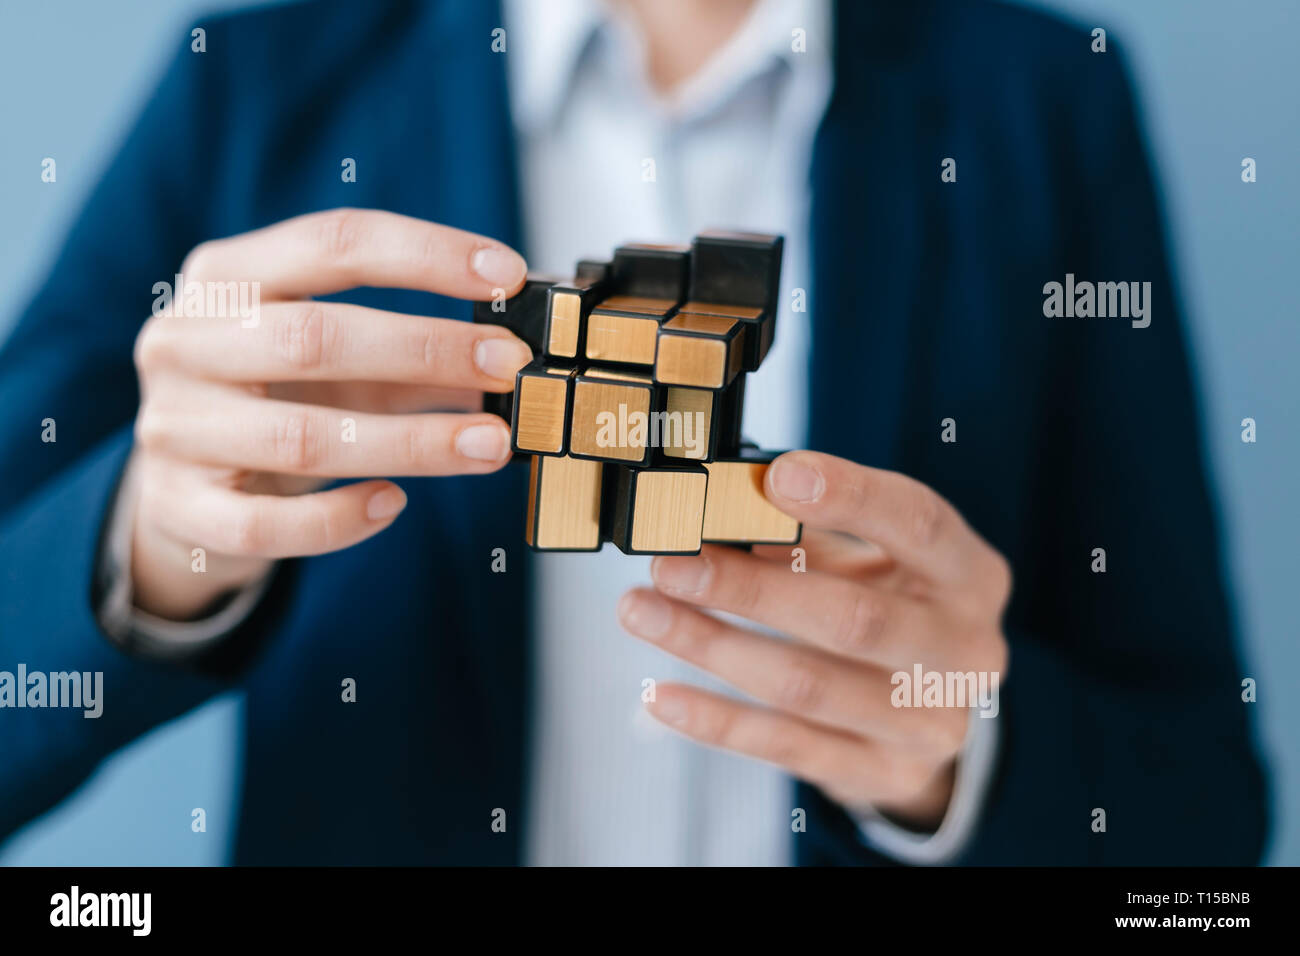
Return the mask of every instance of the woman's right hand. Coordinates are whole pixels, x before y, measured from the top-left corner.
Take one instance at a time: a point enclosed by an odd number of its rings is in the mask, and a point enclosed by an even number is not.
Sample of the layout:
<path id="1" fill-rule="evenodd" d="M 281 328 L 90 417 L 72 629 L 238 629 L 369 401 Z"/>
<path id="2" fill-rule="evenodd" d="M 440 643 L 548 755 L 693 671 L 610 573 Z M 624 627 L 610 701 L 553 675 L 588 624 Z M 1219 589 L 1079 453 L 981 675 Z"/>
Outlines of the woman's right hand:
<path id="1" fill-rule="evenodd" d="M 530 347 L 502 327 L 387 312 L 310 298 L 361 286 L 398 287 L 475 300 L 514 294 L 523 284 L 527 266 L 517 253 L 496 241 L 452 228 L 380 211 L 343 209 L 306 215 L 238 236 L 201 244 L 190 253 L 181 269 L 182 281 L 229 294 L 232 283 L 259 283 L 261 304 L 254 317 L 155 315 L 144 324 L 134 349 L 142 396 L 128 481 L 124 486 L 134 513 L 131 573 L 135 607 L 178 622 L 203 615 L 219 596 L 263 577 L 276 559 L 326 553 L 351 546 L 386 528 L 407 503 L 400 487 L 377 476 L 445 475 L 494 472 L 510 458 L 509 431 L 500 418 L 479 412 L 482 391 L 510 391 L 517 370 L 531 359 Z M 370 479 L 320 492 L 333 478 Z M 191 570 L 196 547 L 205 551 L 206 571 Z"/>

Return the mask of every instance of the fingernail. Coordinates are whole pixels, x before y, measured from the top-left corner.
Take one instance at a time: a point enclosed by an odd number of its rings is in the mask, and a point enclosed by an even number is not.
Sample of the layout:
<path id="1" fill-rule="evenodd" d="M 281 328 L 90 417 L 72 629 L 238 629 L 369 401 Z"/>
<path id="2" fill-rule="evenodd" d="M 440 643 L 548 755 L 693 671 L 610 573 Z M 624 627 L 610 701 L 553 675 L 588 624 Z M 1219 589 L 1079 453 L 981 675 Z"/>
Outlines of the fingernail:
<path id="1" fill-rule="evenodd" d="M 625 628 L 634 635 L 651 640 L 659 639 L 666 634 L 670 627 L 672 614 L 671 609 L 667 601 L 655 594 L 643 591 L 626 593 L 620 600 L 618 607 L 618 615 Z"/>
<path id="2" fill-rule="evenodd" d="M 808 502 L 817 500 L 824 491 L 825 484 L 823 476 L 816 469 L 797 461 L 783 458 L 772 465 L 771 484 L 776 493 L 789 501 Z"/>
<path id="3" fill-rule="evenodd" d="M 531 361 L 533 357 L 531 349 L 520 340 L 511 338 L 490 338 L 479 342 L 475 349 L 474 360 L 481 372 L 492 378 L 506 380 L 513 380 L 518 370 Z"/>
<path id="4" fill-rule="evenodd" d="M 687 709 L 683 701 L 674 697 L 659 698 L 651 707 L 651 712 L 654 717 L 668 724 L 679 727 L 685 724 L 687 719 Z"/>
<path id="5" fill-rule="evenodd" d="M 663 589 L 673 592 L 689 594 L 699 594 L 703 592 L 709 581 L 712 571 L 712 565 L 708 558 L 702 556 L 658 557 L 652 562 L 652 576 L 656 584 Z"/>
<path id="6" fill-rule="evenodd" d="M 400 488 L 395 486 L 383 489 L 371 496 L 367 503 L 366 512 L 368 519 L 372 521 L 383 521 L 391 518 L 403 510 L 407 502 L 407 496 Z"/>
<path id="7" fill-rule="evenodd" d="M 505 456 L 509 447 L 509 433 L 502 426 L 487 424 L 469 426 L 462 430 L 455 439 L 455 447 L 458 453 L 467 458 L 484 461 L 497 461 Z"/>
<path id="8" fill-rule="evenodd" d="M 471 260 L 471 267 L 481 278 L 494 285 L 507 289 L 513 289 L 524 277 L 527 269 L 525 260 L 512 250 L 498 247 L 484 247 L 473 253 Z"/>

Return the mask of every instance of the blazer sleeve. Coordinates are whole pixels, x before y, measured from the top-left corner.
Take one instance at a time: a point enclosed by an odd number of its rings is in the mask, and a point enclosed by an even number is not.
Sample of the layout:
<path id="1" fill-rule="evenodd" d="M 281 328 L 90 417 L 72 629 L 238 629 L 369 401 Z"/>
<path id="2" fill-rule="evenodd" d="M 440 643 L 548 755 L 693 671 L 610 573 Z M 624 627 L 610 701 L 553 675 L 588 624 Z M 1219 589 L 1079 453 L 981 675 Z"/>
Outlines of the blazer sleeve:
<path id="1" fill-rule="evenodd" d="M 1149 327 L 1121 318 L 1056 318 L 1050 354 L 1033 357 L 1055 366 L 1045 428 L 1033 450 L 1039 466 L 1032 547 L 1016 567 L 1017 583 L 1006 626 L 1011 658 L 1001 694 L 1002 746 L 981 822 L 956 864 L 1247 865 L 1260 862 L 1268 829 L 1267 786 L 1253 738 L 1251 704 L 1242 699 L 1243 670 L 1214 502 L 1203 448 L 1184 320 L 1171 272 L 1157 193 L 1126 70 L 1113 52 L 1078 63 L 1063 99 L 1069 133 L 1058 151 L 1067 268 L 1078 280 L 1150 282 Z M 890 863 L 863 847 L 850 825 L 815 792 L 806 792 L 824 825 L 808 834 L 808 862 Z M 1105 572 L 1093 570 L 1097 548 L 1105 550 Z"/>
<path id="2" fill-rule="evenodd" d="M 111 752 L 146 731 L 189 710 L 226 686 L 222 679 L 139 660 L 121 652 L 102 634 L 94 613 L 94 578 L 103 521 L 130 449 L 138 394 L 132 356 L 134 338 L 150 311 L 154 282 L 171 280 L 186 252 L 206 236 L 205 208 L 217 153 L 204 138 L 221 106 L 204 74 L 203 58 L 185 48 L 170 67 L 76 221 L 53 268 L 0 351 L 0 671 L 102 673 L 100 716 L 89 718 L 81 708 L 0 707 L 0 839 L 65 797 Z M 264 626 L 265 615 L 247 623 L 250 630 Z M 63 180 L 43 188 L 65 188 Z"/>

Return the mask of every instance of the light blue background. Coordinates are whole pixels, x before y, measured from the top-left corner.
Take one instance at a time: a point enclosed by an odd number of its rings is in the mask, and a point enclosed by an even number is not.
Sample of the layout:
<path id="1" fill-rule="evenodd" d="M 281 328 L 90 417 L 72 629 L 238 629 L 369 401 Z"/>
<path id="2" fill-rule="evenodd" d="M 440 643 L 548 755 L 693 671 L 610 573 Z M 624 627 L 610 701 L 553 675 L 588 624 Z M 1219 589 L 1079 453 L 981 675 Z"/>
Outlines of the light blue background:
<path id="1" fill-rule="evenodd" d="M 1170 212 L 1171 229 L 1199 367 L 1209 447 L 1218 479 L 1247 647 L 1246 673 L 1259 681 L 1258 717 L 1274 778 L 1275 818 L 1271 863 L 1300 864 L 1300 655 L 1294 607 L 1300 516 L 1295 500 L 1300 468 L 1296 415 L 1300 402 L 1296 365 L 1300 357 L 1300 120 L 1300 72 L 1293 44 L 1300 29 L 1300 5 L 1293 0 L 1045 0 L 1036 5 L 1069 13 L 1083 25 L 1106 27 L 1112 49 L 1122 49 L 1135 69 Z M 4 4 L 0 17 L 0 287 L 6 291 L 0 335 L 46 271 L 70 222 L 176 44 L 189 44 L 187 25 L 202 12 L 249 5 L 238 0 L 45 0 Z M 109 761 L 74 797 L 0 848 L 0 864 L 214 864 L 227 860 L 234 823 L 240 700 L 231 694 L 149 735 Z M 1247 155 L 1258 161 L 1258 183 L 1242 184 L 1239 163 Z M 1240 421 L 1249 415 L 1258 422 L 1258 443 L 1241 443 Z M 58 183 L 40 182 L 41 159 L 57 158 Z M 207 833 L 191 833 L 191 809 L 206 809 Z"/>

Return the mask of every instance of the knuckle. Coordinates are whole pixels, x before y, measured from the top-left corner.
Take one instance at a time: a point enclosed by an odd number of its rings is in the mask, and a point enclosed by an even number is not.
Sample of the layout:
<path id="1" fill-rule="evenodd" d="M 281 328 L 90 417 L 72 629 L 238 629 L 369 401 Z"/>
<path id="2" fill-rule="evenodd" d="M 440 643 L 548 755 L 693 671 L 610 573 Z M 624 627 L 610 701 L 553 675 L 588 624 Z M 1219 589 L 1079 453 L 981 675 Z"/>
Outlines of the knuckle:
<path id="1" fill-rule="evenodd" d="M 165 448 L 169 431 L 169 427 L 163 415 L 159 413 L 153 403 L 147 403 L 141 407 L 134 426 L 134 440 L 137 445 L 147 450 L 156 451 Z"/>
<path id="2" fill-rule="evenodd" d="M 138 520 L 143 519 L 148 515 L 154 516 L 151 523 L 166 525 L 170 524 L 166 516 L 166 508 L 159 508 L 159 503 L 165 500 L 165 496 L 173 494 L 172 488 L 165 476 L 157 466 L 157 461 L 149 456 L 143 455 L 138 458 L 138 494 L 136 501 Z"/>
<path id="3" fill-rule="evenodd" d="M 432 463 L 436 455 L 426 432 L 417 425 L 413 425 L 406 430 L 402 440 L 401 452 L 404 458 L 404 462 L 407 468 L 418 473 Z"/>
<path id="4" fill-rule="evenodd" d="M 764 758 L 771 762 L 787 768 L 801 765 L 803 761 L 800 735 L 789 726 L 779 725 L 768 731 L 763 749 Z"/>
<path id="5" fill-rule="evenodd" d="M 447 365 L 447 355 L 443 337 L 436 326 L 428 329 L 424 336 L 423 349 L 423 359 L 426 370 L 435 377 L 441 374 Z"/>
<path id="6" fill-rule="evenodd" d="M 887 613 L 882 603 L 866 590 L 858 588 L 854 593 L 834 632 L 834 643 L 839 649 L 854 654 L 870 651 L 881 643 L 887 624 Z"/>
<path id="7" fill-rule="evenodd" d="M 441 267 L 450 266 L 452 257 L 448 254 L 454 251 L 450 248 L 444 228 L 432 225 L 422 231 L 422 235 L 419 240 L 411 250 L 416 263 L 425 265 L 438 262 Z M 464 255 L 464 270 L 468 274 L 469 255 Z"/>
<path id="8" fill-rule="evenodd" d="M 211 272 L 212 264 L 215 258 L 216 248 L 216 241 L 210 240 L 199 244 L 191 250 L 182 263 L 180 270 L 181 275 L 188 279 L 200 280 Z M 182 290 L 175 290 L 176 295 Z"/>
<path id="9" fill-rule="evenodd" d="M 869 509 L 873 507 L 873 500 L 879 495 L 881 487 L 881 480 L 878 476 L 859 468 L 849 468 L 839 480 L 847 490 L 849 496 L 860 508 Z"/>
<path id="10" fill-rule="evenodd" d="M 715 565 L 713 571 L 705 576 L 705 580 L 700 597 L 706 600 L 715 600 L 726 607 L 752 611 L 761 606 L 765 596 L 759 575 L 751 573 L 726 574 L 710 557 L 709 561 Z"/>
<path id="11" fill-rule="evenodd" d="M 737 712 L 727 708 L 719 708 L 707 705 L 690 708 L 691 721 L 689 725 L 690 734 L 703 742 L 716 746 L 732 749 L 741 749 L 742 742 L 741 737 L 742 726 L 739 721 Z"/>
<path id="12" fill-rule="evenodd" d="M 316 227 L 316 240 L 323 253 L 328 257 L 335 260 L 347 260 L 354 254 L 363 241 L 364 235 L 363 218 L 358 210 L 350 208 L 339 208 L 320 215 Z"/>
<path id="13" fill-rule="evenodd" d="M 993 588 L 999 606 L 1004 605 L 1009 598 L 1012 590 L 1014 580 L 1013 571 L 1009 561 L 999 552 L 992 550 L 990 564 L 990 576 L 993 582 Z"/>
<path id="14" fill-rule="evenodd" d="M 926 491 L 918 495 L 909 508 L 907 518 L 907 526 L 912 539 L 917 546 L 924 547 L 931 546 L 937 542 L 941 534 L 944 518 L 943 508 L 938 498 L 932 492 Z"/>
<path id="15" fill-rule="evenodd" d="M 335 549 L 334 543 L 337 539 L 337 529 L 323 510 L 316 508 L 307 508 L 291 512 L 282 522 L 282 532 L 284 539 L 294 544 L 294 550 L 304 554 L 327 553 Z"/>
<path id="16" fill-rule="evenodd" d="M 133 360 L 137 371 L 142 373 L 160 366 L 165 362 L 169 351 L 167 339 L 162 320 L 156 316 L 152 316 L 144 322 L 135 340 L 133 352 Z"/>
<path id="17" fill-rule="evenodd" d="M 675 653 L 682 657 L 703 661 L 708 668 L 723 666 L 719 652 L 724 648 L 731 629 L 729 625 L 709 614 L 699 613 L 680 614 L 674 609 L 673 624 L 666 638 L 661 640 L 665 647 L 672 646 Z"/>
<path id="18" fill-rule="evenodd" d="M 292 309 L 276 329 L 274 346 L 277 356 L 291 367 L 302 370 L 315 370 L 324 368 L 331 364 L 336 356 L 340 339 L 338 323 L 324 303 L 309 300 Z"/>
<path id="19" fill-rule="evenodd" d="M 321 422 L 311 413 L 296 411 L 287 414 L 276 424 L 273 439 L 273 457 L 276 464 L 290 472 L 311 472 L 324 460 L 325 438 Z"/>
<path id="20" fill-rule="evenodd" d="M 852 469 L 838 482 L 839 494 L 847 518 L 854 523 L 864 521 L 870 517 L 873 497 L 868 486 L 868 480 L 858 469 Z"/>
<path id="21" fill-rule="evenodd" d="M 307 520 L 311 530 L 308 536 L 316 541 L 321 552 L 332 552 L 346 544 L 348 526 L 339 511 L 322 503 L 310 511 Z"/>
<path id="22" fill-rule="evenodd" d="M 825 699 L 827 690 L 827 674 L 810 665 L 797 663 L 787 668 L 783 676 L 774 702 L 781 708 L 798 712 L 810 712 L 818 710 Z"/>
<path id="23" fill-rule="evenodd" d="M 266 531 L 265 524 L 260 513 L 256 507 L 250 506 L 241 509 L 236 517 L 226 527 L 224 550 L 228 553 L 237 556 L 257 556 L 264 550 L 266 542 Z"/>

